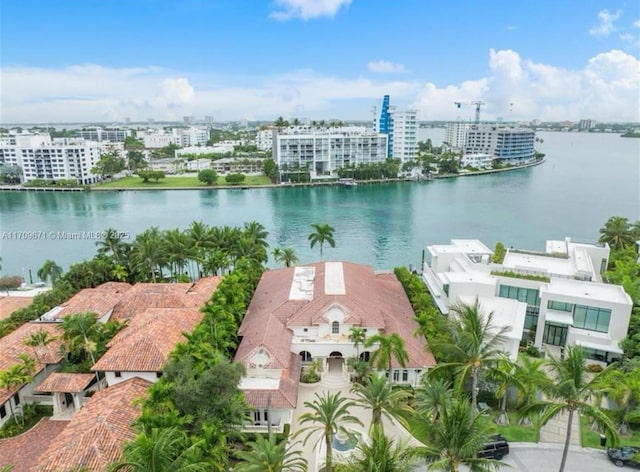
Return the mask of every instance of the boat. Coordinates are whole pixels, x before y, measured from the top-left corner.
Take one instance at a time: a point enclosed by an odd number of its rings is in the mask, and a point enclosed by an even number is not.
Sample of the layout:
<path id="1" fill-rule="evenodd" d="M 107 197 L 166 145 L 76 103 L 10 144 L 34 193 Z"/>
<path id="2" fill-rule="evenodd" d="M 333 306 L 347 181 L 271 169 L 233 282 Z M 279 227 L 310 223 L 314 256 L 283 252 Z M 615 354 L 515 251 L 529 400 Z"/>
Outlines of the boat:
<path id="1" fill-rule="evenodd" d="M 339 184 L 346 187 L 352 187 L 357 186 L 357 182 L 352 178 L 341 178 L 343 179 L 339 179 Z"/>

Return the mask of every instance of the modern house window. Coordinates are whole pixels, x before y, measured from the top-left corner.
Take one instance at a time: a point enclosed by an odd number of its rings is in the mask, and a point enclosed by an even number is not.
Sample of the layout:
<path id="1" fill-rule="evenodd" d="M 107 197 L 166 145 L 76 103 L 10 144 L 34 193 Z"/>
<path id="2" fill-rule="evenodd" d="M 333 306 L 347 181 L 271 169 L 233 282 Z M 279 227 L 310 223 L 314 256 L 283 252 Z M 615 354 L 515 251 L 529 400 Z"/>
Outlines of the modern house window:
<path id="1" fill-rule="evenodd" d="M 115 370 L 114 375 L 117 378 L 121 378 L 122 376 L 121 372 L 120 371 L 116 371 Z"/>
<path id="2" fill-rule="evenodd" d="M 340 330 L 339 329 L 339 323 L 338 321 L 334 321 L 333 323 L 332 321 L 332 334 L 339 334 Z"/>
<path id="3" fill-rule="evenodd" d="M 552 300 L 549 300 L 547 306 L 550 310 L 551 309 L 559 311 L 565 311 L 570 313 L 573 312 L 574 305 L 570 303 L 561 302 Z"/>
<path id="4" fill-rule="evenodd" d="M 524 302 L 531 306 L 539 307 L 539 290 L 513 286 L 505 285 L 500 285 L 499 290 L 499 296 L 503 298 L 515 299 L 521 302 Z"/>
<path id="5" fill-rule="evenodd" d="M 610 309 L 599 308 L 582 305 L 575 305 L 573 327 L 600 332 L 608 332 L 611 313 Z"/>
<path id="6" fill-rule="evenodd" d="M 539 315 L 539 307 L 533 307 L 527 306 L 525 317 L 524 329 L 533 329 L 537 328 Z"/>

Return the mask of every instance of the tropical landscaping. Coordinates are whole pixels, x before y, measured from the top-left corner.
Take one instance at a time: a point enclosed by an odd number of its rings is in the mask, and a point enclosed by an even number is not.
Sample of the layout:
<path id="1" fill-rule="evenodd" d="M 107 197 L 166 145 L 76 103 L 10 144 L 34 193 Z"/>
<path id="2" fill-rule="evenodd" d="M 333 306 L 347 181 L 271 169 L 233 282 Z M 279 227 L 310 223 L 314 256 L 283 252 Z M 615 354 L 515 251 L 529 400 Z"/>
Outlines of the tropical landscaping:
<path id="1" fill-rule="evenodd" d="M 203 310 L 204 319 L 173 352 L 158 381 L 151 386 L 142 405 L 142 414 L 134 425 L 138 437 L 124 447 L 122 458 L 112 470 L 175 470 L 302 471 L 308 466 L 299 449 L 318 436 L 325 444 L 324 471 L 408 471 L 415 460 L 427 461 L 429 470 L 458 471 L 465 464 L 474 471 L 499 470 L 503 464 L 498 460 L 477 457 L 490 434 L 500 433 L 510 441 L 537 442 L 540 428 L 560 414 L 581 425 L 582 446 L 598 447 L 603 433 L 609 445 L 637 444 L 640 433 L 640 269 L 635 239 L 640 239 L 640 225 L 615 216 L 602 227 L 600 241 L 612 247 L 606 280 L 622 285 L 635 303 L 622 359 L 598 372 L 589 366 L 582 349 L 568 347 L 563 358 L 539 358 L 522 351 L 516 361 L 507 358 L 499 348 L 506 329 L 495 326 L 492 313 L 483 311 L 479 303 L 453 305 L 450 317 L 442 317 L 419 276 L 402 267 L 394 270 L 413 308 L 418 328 L 415 335 L 425 337 L 438 363 L 416 388 L 393 385 L 390 374 L 392 360 L 403 367 L 408 356 L 401 336 L 378 334 L 370 336 L 355 326 L 348 337 L 356 348 L 377 346 L 369 359 L 349 361 L 355 378 L 349 393 L 324 392 L 306 403 L 300 422 L 303 427 L 295 436 L 242 434 L 238 427 L 248 419 L 249 409 L 238 386 L 244 367 L 232 361 L 238 346 L 237 332 L 268 259 L 267 233 L 259 222 L 248 222 L 241 228 L 217 227 L 194 221 L 186 230 L 150 228 L 127 242 L 116 230 L 108 229 L 92 260 L 77 264 L 65 272 L 51 260 L 46 261 L 37 276 L 52 284 L 52 289 L 36 297 L 31 306 L 17 310 L 0 324 L 0 336 L 6 335 L 25 322 L 35 319 L 84 288 L 94 287 L 107 281 L 148 282 L 190 281 L 206 275 L 225 275 Z M 79 314 L 65 319 L 61 326 L 64 355 L 62 370 L 69 372 L 87 372 L 122 326 L 97 323 L 92 314 Z M 334 460 L 332 442 L 335 434 L 352 437 L 354 428 L 366 431 L 370 440 L 357 442 L 356 451 L 346 462 Z M 0 373 L 0 388 L 27 383 L 33 372 L 31 356 L 25 356 L 21 363 Z M 311 224 L 308 245 L 318 248 L 321 259 L 325 248 L 336 246 L 335 229 L 327 223 Z M 276 262 L 288 268 L 299 262 L 292 248 L 275 248 L 271 251 Z M 409 444 L 391 436 L 384 425 L 394 421 L 406 428 L 418 442 Z M 54 341 L 47 333 L 35 333 L 26 344 L 34 349 Z M 16 414 L 8 435 L 25 429 L 34 421 Z M 571 439 L 569 426 L 558 471 L 565 470 Z M 362 407 L 372 414 L 368 425 L 353 411 Z"/>

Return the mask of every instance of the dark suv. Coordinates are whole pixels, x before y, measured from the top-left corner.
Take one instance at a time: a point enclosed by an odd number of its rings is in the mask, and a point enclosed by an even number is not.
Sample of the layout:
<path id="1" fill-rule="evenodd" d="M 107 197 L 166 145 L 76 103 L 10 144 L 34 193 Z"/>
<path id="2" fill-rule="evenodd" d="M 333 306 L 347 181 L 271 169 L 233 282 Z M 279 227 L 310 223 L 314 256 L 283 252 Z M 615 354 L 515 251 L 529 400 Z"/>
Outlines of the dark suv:
<path id="1" fill-rule="evenodd" d="M 610 448 L 606 451 L 609 458 L 615 465 L 619 467 L 628 466 L 636 468 L 640 468 L 640 448 L 628 446 L 624 446 L 626 447 L 616 448 L 617 449 Z"/>
<path id="2" fill-rule="evenodd" d="M 500 460 L 506 455 L 509 454 L 509 445 L 505 437 L 500 434 L 497 434 L 490 436 L 489 441 L 485 443 L 483 449 L 480 450 L 477 455 L 478 458 L 487 458 L 491 459 Z"/>

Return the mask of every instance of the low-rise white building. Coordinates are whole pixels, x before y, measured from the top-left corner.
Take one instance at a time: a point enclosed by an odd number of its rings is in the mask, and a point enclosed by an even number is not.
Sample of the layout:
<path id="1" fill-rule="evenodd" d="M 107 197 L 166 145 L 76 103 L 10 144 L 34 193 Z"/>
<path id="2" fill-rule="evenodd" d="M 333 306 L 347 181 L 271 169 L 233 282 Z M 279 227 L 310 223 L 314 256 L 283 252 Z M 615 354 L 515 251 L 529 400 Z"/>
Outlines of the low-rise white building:
<path id="1" fill-rule="evenodd" d="M 508 163 L 517 165 L 533 161 L 535 158 L 535 133 L 532 129 L 492 125 L 473 125 L 467 131 L 467 136 L 464 151 L 467 154 L 490 154 L 495 159 L 501 160 Z"/>
<path id="2" fill-rule="evenodd" d="M 466 154 L 462 156 L 460 163 L 462 167 L 471 166 L 480 169 L 487 169 L 492 167 L 493 161 L 493 156 L 489 154 L 483 154 Z"/>
<path id="3" fill-rule="evenodd" d="M 131 136 L 131 130 L 125 129 L 106 129 L 99 127 L 87 128 L 76 131 L 76 136 L 89 141 L 104 142 L 124 142 L 127 137 Z"/>
<path id="4" fill-rule="evenodd" d="M 539 349 L 545 345 L 562 347 L 578 345 L 584 348 L 590 358 L 602 362 L 609 362 L 621 356 L 620 342 L 627 333 L 632 305 L 631 299 L 621 286 L 603 283 L 601 275 L 606 269 L 609 256 L 609 246 L 575 243 L 568 238 L 563 241 L 547 241 L 545 252 L 507 250 L 502 263 L 492 263 L 493 252 L 478 240 L 452 240 L 450 244 L 427 246 L 423 279 L 439 308 L 444 314 L 448 314 L 451 304 L 468 302 L 476 297 L 486 311 L 495 311 L 497 324 L 511 327 L 510 333 L 532 341 Z M 519 302 L 512 306 L 496 305 L 497 299 L 509 299 Z"/>

